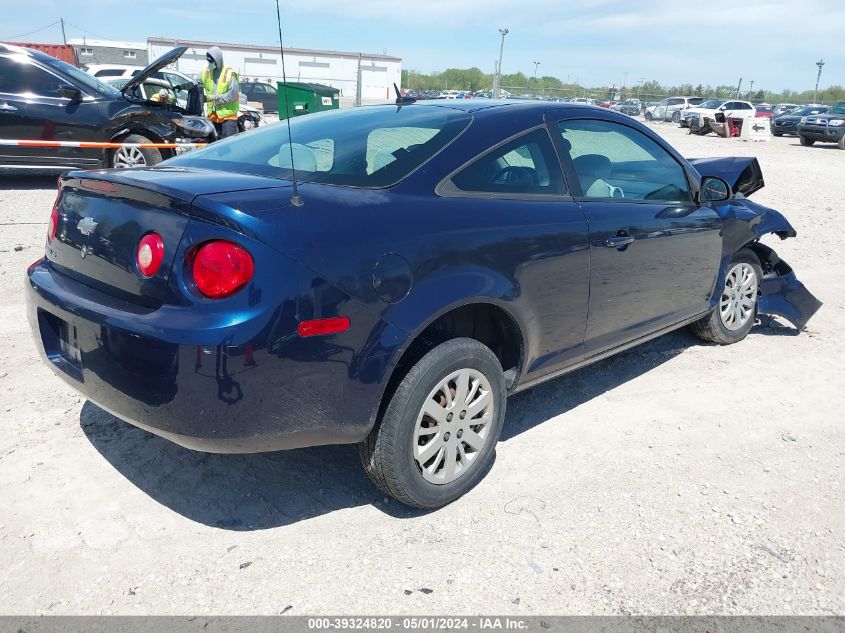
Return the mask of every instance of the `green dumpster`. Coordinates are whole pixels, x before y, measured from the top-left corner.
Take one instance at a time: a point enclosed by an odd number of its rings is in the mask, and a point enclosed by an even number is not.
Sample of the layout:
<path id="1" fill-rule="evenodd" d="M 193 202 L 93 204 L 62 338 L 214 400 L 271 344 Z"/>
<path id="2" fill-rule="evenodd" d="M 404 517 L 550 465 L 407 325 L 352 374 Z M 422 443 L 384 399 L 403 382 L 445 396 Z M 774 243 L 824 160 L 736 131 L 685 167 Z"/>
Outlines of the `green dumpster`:
<path id="1" fill-rule="evenodd" d="M 326 85 L 309 83 L 290 82 L 286 83 L 279 81 L 277 86 L 280 119 L 285 111 L 285 87 L 287 87 L 287 97 L 289 108 L 289 115 L 294 116 L 339 108 L 339 91 L 335 88 Z"/>

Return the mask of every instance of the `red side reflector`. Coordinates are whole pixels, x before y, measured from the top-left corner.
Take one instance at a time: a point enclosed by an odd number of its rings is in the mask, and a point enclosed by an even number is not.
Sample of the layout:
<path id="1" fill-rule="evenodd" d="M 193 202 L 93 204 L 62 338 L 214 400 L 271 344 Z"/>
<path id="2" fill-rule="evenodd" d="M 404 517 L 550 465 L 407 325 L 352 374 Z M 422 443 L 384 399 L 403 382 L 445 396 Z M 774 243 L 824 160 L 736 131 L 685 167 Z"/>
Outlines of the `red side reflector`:
<path id="1" fill-rule="evenodd" d="M 298 328 L 299 335 L 303 337 L 326 335 L 344 332 L 350 329 L 350 319 L 347 317 L 335 317 L 331 318 L 305 321 L 299 323 Z"/>
<path id="2" fill-rule="evenodd" d="M 61 178 L 58 178 L 57 183 L 57 195 L 52 208 L 48 232 L 48 241 L 52 241 L 56 236 L 59 220 L 59 203 L 61 196 Z"/>

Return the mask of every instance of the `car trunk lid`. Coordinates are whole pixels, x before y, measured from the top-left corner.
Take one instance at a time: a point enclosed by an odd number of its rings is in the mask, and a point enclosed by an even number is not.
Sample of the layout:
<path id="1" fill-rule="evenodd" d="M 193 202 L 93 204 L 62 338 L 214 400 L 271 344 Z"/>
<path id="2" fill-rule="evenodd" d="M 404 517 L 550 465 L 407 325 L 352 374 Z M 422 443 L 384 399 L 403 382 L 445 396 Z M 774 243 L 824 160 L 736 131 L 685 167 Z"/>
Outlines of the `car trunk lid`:
<path id="1" fill-rule="evenodd" d="M 230 191 L 244 191 L 268 186 L 268 179 L 234 175 L 222 178 L 219 172 L 212 176 L 205 170 L 170 170 L 163 168 L 146 170 L 118 170 L 94 172 L 74 172 L 62 177 L 57 206 L 59 219 L 55 237 L 47 242 L 46 257 L 57 270 L 89 286 L 120 299 L 153 308 L 162 304 L 176 253 L 186 227 L 191 218 L 191 201 L 198 195 Z M 164 242 L 164 257 L 158 272 L 146 278 L 138 268 L 136 254 L 141 238 L 152 232 L 159 234 Z"/>

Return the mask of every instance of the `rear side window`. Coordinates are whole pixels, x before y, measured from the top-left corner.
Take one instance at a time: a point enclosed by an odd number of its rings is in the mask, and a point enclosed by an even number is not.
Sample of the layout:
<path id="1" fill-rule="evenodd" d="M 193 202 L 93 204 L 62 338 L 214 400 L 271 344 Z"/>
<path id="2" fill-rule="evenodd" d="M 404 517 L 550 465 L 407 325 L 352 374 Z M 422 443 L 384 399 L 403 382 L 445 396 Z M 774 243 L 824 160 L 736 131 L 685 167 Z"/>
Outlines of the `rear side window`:
<path id="1" fill-rule="evenodd" d="M 451 182 L 459 191 L 500 194 L 563 194 L 565 189 L 557 158 L 546 130 L 542 128 L 515 139 L 481 157 L 453 177 Z"/>
<path id="2" fill-rule="evenodd" d="M 311 114 L 293 118 L 290 125 L 291 144 L 288 138 L 287 124 L 283 122 L 256 129 L 248 134 L 219 141 L 204 149 L 171 159 L 168 164 L 241 172 L 288 179 L 292 178 L 291 155 L 298 180 L 310 182 L 369 188 L 381 188 L 396 184 L 450 143 L 468 126 L 472 119 L 471 114 L 449 108 L 416 106 L 378 106 Z"/>

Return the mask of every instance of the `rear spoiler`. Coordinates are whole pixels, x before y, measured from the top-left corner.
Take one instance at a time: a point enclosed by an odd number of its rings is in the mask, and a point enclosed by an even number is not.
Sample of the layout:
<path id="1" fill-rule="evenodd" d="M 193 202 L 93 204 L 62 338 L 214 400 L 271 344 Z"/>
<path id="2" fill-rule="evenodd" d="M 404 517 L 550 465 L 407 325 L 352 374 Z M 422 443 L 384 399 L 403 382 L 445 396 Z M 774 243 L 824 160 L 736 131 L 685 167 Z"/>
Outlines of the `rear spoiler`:
<path id="1" fill-rule="evenodd" d="M 735 195 L 740 194 L 746 198 L 763 188 L 765 184 L 759 163 L 755 157 L 728 157 L 724 158 L 702 158 L 686 159 L 703 176 L 713 176 L 721 178 L 727 182 Z"/>

